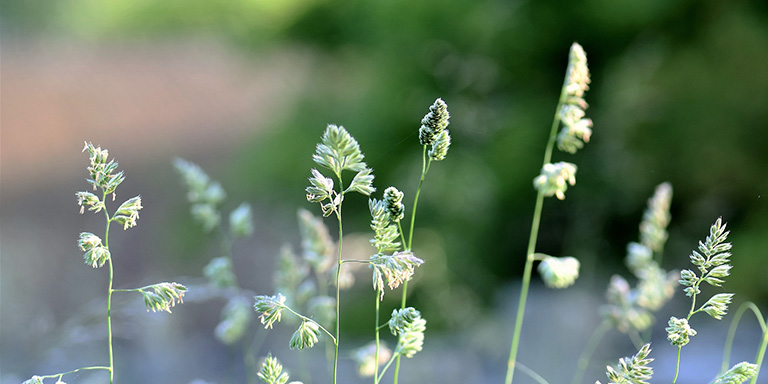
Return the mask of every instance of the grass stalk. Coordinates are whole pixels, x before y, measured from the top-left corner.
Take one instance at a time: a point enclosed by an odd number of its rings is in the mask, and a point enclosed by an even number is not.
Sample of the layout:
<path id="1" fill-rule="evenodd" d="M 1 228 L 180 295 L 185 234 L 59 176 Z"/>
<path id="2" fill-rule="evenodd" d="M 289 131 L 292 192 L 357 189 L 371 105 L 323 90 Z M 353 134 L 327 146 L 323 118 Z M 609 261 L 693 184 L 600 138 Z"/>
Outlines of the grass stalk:
<path id="1" fill-rule="evenodd" d="M 427 145 L 423 145 L 422 162 L 422 171 L 418 187 L 415 194 L 411 215 L 409 235 L 407 244 L 404 243 L 405 250 L 412 250 L 412 245 L 415 222 L 416 212 L 419 198 L 422 187 L 432 159 L 427 157 Z M 401 304 L 401 309 L 406 308 L 408 285 L 407 279 L 403 284 Z M 393 381 L 393 384 L 397 384 L 398 382 L 401 356 L 398 355 L 396 359 Z"/>
<path id="2" fill-rule="evenodd" d="M 754 363 L 761 367 L 768 345 L 768 330 L 766 321 L 763 317 L 761 312 L 757 306 L 752 302 L 745 302 L 740 305 L 732 318 L 725 344 L 721 369 L 721 373 L 728 370 L 736 330 L 743 315 L 746 310 L 751 310 L 755 316 L 761 328 L 762 334 L 761 342 Z M 759 372 L 759 368 L 757 373 L 749 383 L 756 384 Z"/>
<path id="3" fill-rule="evenodd" d="M 535 259 L 534 254 L 539 230 L 544 197 L 543 190 L 539 188 L 537 195 L 532 222 L 527 251 L 526 261 L 522 280 L 522 284 L 515 323 L 514 327 L 513 336 L 508 362 L 505 384 L 511 384 L 513 379 L 524 315 L 533 266 Z M 557 132 L 560 122 L 558 115 L 567 94 L 563 87 L 561 94 L 551 126 L 549 139 L 546 148 L 542 167 L 550 162 L 556 139 Z"/>
<path id="4" fill-rule="evenodd" d="M 114 272 L 112 257 L 108 257 L 109 273 L 109 280 L 107 294 L 108 292 L 107 311 L 108 345 L 109 365 L 109 374 L 110 378 L 109 383 L 112 384 L 114 380 L 114 362 L 112 329 L 111 312 L 113 288 Z M 105 206 L 103 210 L 106 218 L 104 245 L 109 250 L 109 234 L 111 219 L 108 211 Z M 102 195 L 102 201 L 106 201 L 107 195 L 105 190 Z"/>

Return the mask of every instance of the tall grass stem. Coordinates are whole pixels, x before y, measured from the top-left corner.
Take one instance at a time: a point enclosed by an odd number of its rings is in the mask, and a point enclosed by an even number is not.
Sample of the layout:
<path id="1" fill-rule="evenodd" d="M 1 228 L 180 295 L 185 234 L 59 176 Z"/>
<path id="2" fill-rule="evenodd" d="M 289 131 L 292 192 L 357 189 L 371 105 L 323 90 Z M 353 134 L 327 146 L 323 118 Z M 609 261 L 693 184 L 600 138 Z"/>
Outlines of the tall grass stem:
<path id="1" fill-rule="evenodd" d="M 508 364 L 505 384 L 511 384 L 513 379 L 525 309 L 530 283 L 534 260 L 534 255 L 539 229 L 544 196 L 543 189 L 538 189 L 537 196 L 528 244 L 526 262 L 523 275 L 521 291 L 519 300 Z M 544 156 L 543 166 L 550 163 L 558 129 L 560 122 L 558 112 L 562 107 L 565 97 L 568 95 L 563 87 L 561 94 L 555 113 L 551 127 L 549 139 Z"/>

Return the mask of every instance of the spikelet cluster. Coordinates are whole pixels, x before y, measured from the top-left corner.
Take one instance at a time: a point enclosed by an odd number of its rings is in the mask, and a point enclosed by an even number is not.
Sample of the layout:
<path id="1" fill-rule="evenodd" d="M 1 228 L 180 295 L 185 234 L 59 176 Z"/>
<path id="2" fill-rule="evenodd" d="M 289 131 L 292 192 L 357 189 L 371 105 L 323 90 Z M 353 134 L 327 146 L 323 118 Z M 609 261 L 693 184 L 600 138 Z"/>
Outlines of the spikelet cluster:
<path id="1" fill-rule="evenodd" d="M 152 285 L 138 290 L 143 296 L 146 308 L 154 312 L 159 311 L 163 311 L 171 313 L 171 307 L 175 306 L 177 302 L 182 303 L 184 294 L 188 289 L 184 286 L 175 282 L 171 283 L 164 282 Z"/>
<path id="2" fill-rule="evenodd" d="M 638 281 L 637 286 L 631 289 L 627 280 L 618 275 L 613 275 L 606 295 L 608 303 L 602 309 L 602 313 L 618 331 L 627 332 L 631 329 L 643 331 L 650 327 L 654 322 L 653 312 L 658 310 L 673 297 L 679 274 L 677 271 L 665 272 L 654 259 L 654 254 L 662 252 L 667 236 L 666 228 L 670 221 L 669 209 L 672 196 L 672 186 L 668 183 L 661 183 L 656 189 L 647 206 L 640 225 L 640 242 L 632 242 L 628 244 L 625 262 Z"/>
<path id="3" fill-rule="evenodd" d="M 443 160 L 446 156 L 451 143 L 451 137 L 448 129 L 450 114 L 445 103 L 442 99 L 438 98 L 430 107 L 428 112 L 421 121 L 421 126 L 419 130 L 419 140 L 422 145 L 431 147 L 428 153 L 431 160 L 438 161 Z"/>
<path id="4" fill-rule="evenodd" d="M 634 356 L 630 357 L 621 358 L 618 365 L 613 367 L 609 366 L 606 367 L 606 374 L 609 380 L 609 384 L 648 384 L 648 381 L 652 378 L 653 370 L 649 365 L 654 359 L 648 357 L 651 351 L 650 344 L 645 344 Z M 597 384 L 601 383 L 598 380 Z"/>
<path id="5" fill-rule="evenodd" d="M 561 96 L 561 107 L 558 113 L 559 120 L 563 123 L 563 127 L 557 137 L 558 149 L 570 153 L 574 153 L 581 149 L 590 138 L 592 133 L 591 128 L 593 124 L 591 119 L 585 118 L 585 111 L 588 105 L 583 97 L 585 91 L 589 89 L 590 77 L 586 55 L 582 47 L 574 42 L 570 49 L 569 60 Z"/>

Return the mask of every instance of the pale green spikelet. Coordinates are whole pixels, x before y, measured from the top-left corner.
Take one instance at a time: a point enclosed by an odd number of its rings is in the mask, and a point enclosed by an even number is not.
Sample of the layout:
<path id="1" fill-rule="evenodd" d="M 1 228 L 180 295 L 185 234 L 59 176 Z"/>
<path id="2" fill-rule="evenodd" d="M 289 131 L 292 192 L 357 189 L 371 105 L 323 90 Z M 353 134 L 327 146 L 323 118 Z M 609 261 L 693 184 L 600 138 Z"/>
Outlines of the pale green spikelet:
<path id="1" fill-rule="evenodd" d="M 640 225 L 640 242 L 654 252 L 660 252 L 663 248 L 668 236 L 666 229 L 671 219 L 670 208 L 673 191 L 671 184 L 667 182 L 658 185 L 653 195 L 648 201 L 648 205 Z"/>
<path id="2" fill-rule="evenodd" d="M 638 305 L 637 302 L 637 291 L 630 289 L 629 283 L 622 277 L 618 275 L 614 275 L 611 279 L 606 294 L 606 298 L 608 303 L 601 308 L 601 315 L 610 322 L 614 328 L 623 333 L 627 333 L 631 329 L 635 329 L 639 331 L 643 331 L 649 328 L 653 324 L 654 319 L 649 310 Z"/>
<path id="3" fill-rule="evenodd" d="M 243 202 L 229 214 L 229 225 L 231 232 L 234 237 L 246 237 L 250 236 L 254 233 L 253 218 L 252 210 L 250 204 Z"/>
<path id="4" fill-rule="evenodd" d="M 214 330 L 214 334 L 218 340 L 227 345 L 231 345 L 239 341 L 246 333 L 251 322 L 253 314 L 249 300 L 241 296 L 237 296 L 230 299 L 222 312 L 222 319 Z"/>
<path id="5" fill-rule="evenodd" d="M 141 200 L 141 196 L 136 196 L 122 203 L 116 211 L 112 219 L 113 220 L 124 226 L 124 230 L 135 226 L 139 216 L 138 211 L 142 209 Z"/>
<path id="6" fill-rule="evenodd" d="M 82 232 L 78 241 L 78 246 L 84 253 L 84 260 L 86 264 L 90 265 L 94 268 L 101 267 L 110 259 L 111 254 L 107 247 L 103 246 L 101 238 L 94 234 L 89 232 Z"/>
<path id="7" fill-rule="evenodd" d="M 379 253 L 384 253 L 393 252 L 399 250 L 401 245 L 399 241 L 400 234 L 397 225 L 393 224 L 391 217 L 391 210 L 385 196 L 385 200 L 369 199 L 369 208 L 372 218 L 370 227 L 374 232 L 374 237 L 370 241 L 372 246 L 376 248 Z"/>
<path id="8" fill-rule="evenodd" d="M 376 359 L 376 355 L 377 347 L 375 342 L 371 342 L 357 349 L 353 353 L 353 358 L 357 365 L 358 369 L 358 374 L 363 377 L 369 377 L 375 375 Z M 378 350 L 378 366 L 382 366 L 389 360 L 393 353 L 384 343 L 380 343 Z"/>
<path id="9" fill-rule="evenodd" d="M 88 210 L 96 213 L 100 211 L 105 208 L 104 202 L 101 201 L 97 196 L 92 193 L 88 192 L 76 192 L 77 202 L 80 207 L 80 214 L 84 213 L 85 206 L 88 206 Z"/>
<path id="10" fill-rule="evenodd" d="M 741 362 L 733 366 L 733 367 L 716 378 L 709 384 L 741 384 L 748 380 L 749 380 L 756 376 L 759 370 L 760 365 L 745 362 Z"/>
<path id="11" fill-rule="evenodd" d="M 203 272 L 204 275 L 212 285 L 218 288 L 224 289 L 237 286 L 237 280 L 233 270 L 231 258 L 225 257 L 218 257 L 210 260 L 208 264 L 204 267 Z"/>
<path id="12" fill-rule="evenodd" d="M 366 168 L 356 174 L 348 187 L 344 192 L 345 193 L 353 191 L 368 196 L 376 190 L 372 185 L 374 179 L 373 170 L 369 168 Z"/>
<path id="13" fill-rule="evenodd" d="M 406 307 L 408 308 L 397 309 L 393 310 L 391 317 L 388 323 L 390 330 L 393 335 L 398 335 L 404 331 L 407 324 L 411 323 L 417 319 L 421 317 L 421 312 L 412 307 Z"/>
<path id="14" fill-rule="evenodd" d="M 426 330 L 426 320 L 421 317 L 420 313 L 416 312 L 417 316 L 409 320 L 404 322 L 398 331 L 398 343 L 395 349 L 396 354 L 405 356 L 409 358 L 413 357 L 416 353 L 422 350 L 424 341 L 424 333 Z"/>
<path id="15" fill-rule="evenodd" d="M 301 236 L 302 256 L 312 267 L 321 273 L 325 273 L 333 264 L 335 260 L 336 243 L 332 239 L 328 229 L 321 219 L 315 216 L 310 212 L 304 209 L 300 209 L 298 213 L 300 236 Z"/>
<path id="16" fill-rule="evenodd" d="M 375 290 L 381 292 L 381 299 L 383 299 L 385 281 L 391 290 L 400 286 L 404 282 L 410 280 L 416 267 L 420 266 L 424 261 L 414 256 L 412 252 L 408 251 L 401 251 L 390 255 L 378 254 L 371 256 L 369 265 L 373 270 L 373 286 Z"/>
<path id="17" fill-rule="evenodd" d="M 429 158 L 433 161 L 440 161 L 444 160 L 447 155 L 451 142 L 451 137 L 448 129 L 442 131 L 436 135 L 433 143 L 431 148 L 428 152 Z"/>
<path id="18" fill-rule="evenodd" d="M 190 208 L 190 212 L 194 220 L 202 226 L 204 231 L 207 233 L 218 227 L 221 221 L 221 215 L 218 209 L 214 205 L 208 204 L 192 204 Z"/>
<path id="19" fill-rule="evenodd" d="M 152 310 L 153 312 L 160 311 L 171 313 L 171 307 L 175 306 L 177 302 L 182 303 L 183 301 L 183 297 L 187 289 L 184 285 L 173 282 L 172 283 L 165 282 L 152 285 L 138 290 L 143 296 L 147 311 Z"/>
<path id="20" fill-rule="evenodd" d="M 650 344 L 645 344 L 635 355 L 630 358 L 629 357 L 621 358 L 618 365 L 613 367 L 609 366 L 606 367 L 606 374 L 609 380 L 609 384 L 648 384 L 648 381 L 652 378 L 653 370 L 649 365 L 654 359 L 648 357 L 651 351 Z"/>
<path id="21" fill-rule="evenodd" d="M 690 341 L 690 337 L 695 336 L 697 333 L 688 323 L 687 319 L 683 318 L 678 319 L 672 315 L 668 323 L 669 327 L 665 328 L 668 334 L 668 339 L 672 345 L 680 347 L 684 346 Z"/>
<path id="22" fill-rule="evenodd" d="M 262 365 L 260 372 L 257 375 L 261 381 L 267 384 L 286 384 L 289 379 L 288 373 L 284 372 L 282 365 L 277 358 L 272 357 L 269 353 Z"/>
<path id="23" fill-rule="evenodd" d="M 574 284 L 579 275 L 579 271 L 580 263 L 575 257 L 554 257 L 546 255 L 537 268 L 546 285 L 551 288 L 565 288 Z"/>
<path id="24" fill-rule="evenodd" d="M 33 376 L 29 379 L 25 380 L 22 384 L 43 384 L 43 378 L 39 376 L 35 375 L 36 376 Z"/>
<path id="25" fill-rule="evenodd" d="M 292 337 L 289 345 L 291 349 L 297 349 L 302 350 L 306 348 L 312 348 L 318 341 L 318 336 L 320 332 L 318 324 L 311 320 L 304 320 Z"/>
<path id="26" fill-rule="evenodd" d="M 101 188 L 105 194 L 113 194 L 118 186 L 125 179 L 123 171 L 115 173 L 118 166 L 117 162 L 113 160 L 108 161 L 108 151 L 99 147 L 95 147 L 90 143 L 86 142 L 83 151 L 88 151 L 90 158 L 90 165 L 88 169 L 91 178 L 87 181 L 93 185 L 94 189 Z"/>
<path id="27" fill-rule="evenodd" d="M 260 316 L 261 323 L 265 325 L 265 328 L 272 328 L 275 322 L 280 322 L 281 318 L 282 310 L 286 308 L 284 303 L 286 299 L 283 295 L 278 293 L 277 295 L 273 296 L 260 295 L 255 297 L 254 309 L 258 312 L 262 313 Z"/>
<path id="28" fill-rule="evenodd" d="M 389 215 L 390 220 L 397 222 L 403 219 L 405 207 L 402 201 L 405 195 L 395 187 L 388 187 L 384 192 L 384 199 Z"/>
<path id="29" fill-rule="evenodd" d="M 565 199 L 565 195 L 568 185 L 575 186 L 575 175 L 578 167 L 574 164 L 565 162 L 559 162 L 554 164 L 549 163 L 544 165 L 539 176 L 534 179 L 534 187 L 547 197 L 554 196 L 561 200 Z"/>
<path id="30" fill-rule="evenodd" d="M 557 136 L 557 143 L 560 150 L 570 153 L 574 153 L 583 148 L 584 144 L 590 140 L 592 123 L 591 119 L 584 118 L 587 104 L 583 97 L 585 91 L 589 89 L 590 77 L 586 55 L 582 47 L 574 42 L 570 50 L 568 66 L 561 95 L 561 106 L 558 112 L 558 118 L 563 124 L 563 128 Z"/>
<path id="31" fill-rule="evenodd" d="M 705 312 L 715 319 L 720 320 L 726 315 L 728 310 L 728 306 L 731 302 L 734 294 L 730 293 L 721 293 L 715 295 L 706 302 L 700 309 Z"/>
<path id="32" fill-rule="evenodd" d="M 226 193 L 220 183 L 211 180 L 209 176 L 197 165 L 186 160 L 178 158 L 174 160 L 174 167 L 181 176 L 187 188 L 187 198 L 191 205 L 190 211 L 194 220 L 202 226 L 205 232 L 209 232 L 218 227 L 221 222 L 221 213 L 218 206 L 226 199 Z"/>
<path id="33" fill-rule="evenodd" d="M 449 124 L 450 115 L 447 109 L 447 105 L 442 99 L 438 98 L 430 107 L 430 112 L 425 115 L 421 122 L 421 126 L 419 130 L 419 140 L 422 145 L 434 145 L 437 137 L 440 133 L 446 129 Z"/>
<path id="34" fill-rule="evenodd" d="M 312 157 L 316 164 L 333 171 L 338 177 L 343 170 L 350 170 L 356 172 L 364 171 L 367 167 L 364 161 L 363 163 L 364 156 L 360 150 L 358 142 L 353 138 L 343 126 L 337 126 L 329 123 L 323 135 L 321 143 L 317 144 L 315 153 Z"/>

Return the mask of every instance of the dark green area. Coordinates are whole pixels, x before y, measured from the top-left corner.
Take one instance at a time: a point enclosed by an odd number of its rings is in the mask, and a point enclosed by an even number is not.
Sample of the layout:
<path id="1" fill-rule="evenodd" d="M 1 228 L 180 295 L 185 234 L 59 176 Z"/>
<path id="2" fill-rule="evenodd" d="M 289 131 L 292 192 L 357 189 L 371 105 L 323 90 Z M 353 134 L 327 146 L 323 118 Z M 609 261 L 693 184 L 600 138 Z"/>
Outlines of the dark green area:
<path id="1" fill-rule="evenodd" d="M 345 126 L 359 141 L 381 192 L 389 185 L 399 186 L 410 203 L 417 184 L 421 150 L 417 138 L 418 123 L 436 97 L 442 97 L 450 107 L 453 144 L 446 160 L 432 165 L 419 208 L 418 227 L 436 230 L 444 244 L 450 280 L 488 301 L 500 284 L 511 282 L 521 272 L 535 195 L 531 180 L 537 175 L 563 77 L 569 45 L 576 40 L 586 49 L 593 76 L 587 115 L 594 120 L 594 139 L 576 155 L 557 153 L 554 160 L 572 161 L 579 166 L 577 185 L 568 191 L 566 201 L 547 200 L 538 250 L 555 255 L 574 255 L 582 259 L 584 276 L 621 271 L 626 242 L 637 239 L 637 227 L 647 200 L 656 185 L 667 180 L 674 186 L 672 236 L 664 259 L 669 268 L 688 268 L 687 255 L 719 215 L 733 231 L 735 269 L 728 284 L 745 299 L 768 301 L 767 273 L 768 215 L 768 4 L 764 1 L 621 1 L 609 0 L 565 1 L 284 1 L 106 1 L 69 0 L 54 3 L 3 1 L 3 32 L 42 34 L 61 31 L 94 40 L 133 39 L 186 35 L 216 36 L 252 54 L 287 46 L 304 48 L 314 55 L 313 80 L 286 118 L 261 136 L 237 148 L 228 174 L 219 178 L 242 195 L 292 209 L 302 204 L 314 146 L 328 122 Z M 345 211 L 351 224 L 365 230 L 367 210 Z"/>

